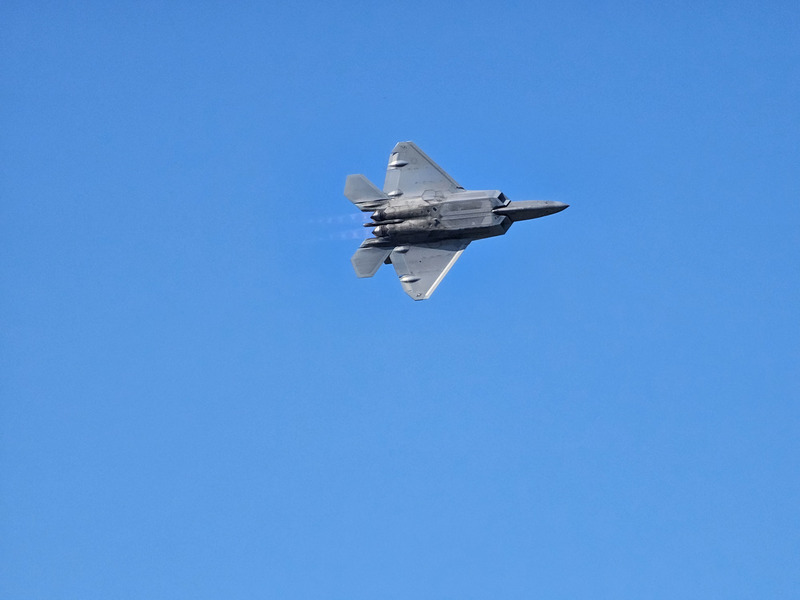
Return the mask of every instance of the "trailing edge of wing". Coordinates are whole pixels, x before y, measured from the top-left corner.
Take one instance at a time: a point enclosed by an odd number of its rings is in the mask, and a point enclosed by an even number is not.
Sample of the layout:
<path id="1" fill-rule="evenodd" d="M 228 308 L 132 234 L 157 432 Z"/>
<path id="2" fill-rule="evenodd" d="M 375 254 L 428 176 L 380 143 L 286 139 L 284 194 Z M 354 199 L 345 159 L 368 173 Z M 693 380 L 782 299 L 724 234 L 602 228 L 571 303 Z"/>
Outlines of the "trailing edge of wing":
<path id="1" fill-rule="evenodd" d="M 470 240 L 459 239 L 438 242 L 395 247 L 390 255 L 390 259 L 400 279 L 401 284 L 408 295 L 415 300 L 423 300 L 429 298 L 468 245 Z"/>
<path id="2" fill-rule="evenodd" d="M 372 246 L 365 247 L 362 245 L 354 254 L 351 259 L 355 271 L 358 277 L 373 277 L 393 249 L 391 246 L 387 247 L 378 247 Z"/>

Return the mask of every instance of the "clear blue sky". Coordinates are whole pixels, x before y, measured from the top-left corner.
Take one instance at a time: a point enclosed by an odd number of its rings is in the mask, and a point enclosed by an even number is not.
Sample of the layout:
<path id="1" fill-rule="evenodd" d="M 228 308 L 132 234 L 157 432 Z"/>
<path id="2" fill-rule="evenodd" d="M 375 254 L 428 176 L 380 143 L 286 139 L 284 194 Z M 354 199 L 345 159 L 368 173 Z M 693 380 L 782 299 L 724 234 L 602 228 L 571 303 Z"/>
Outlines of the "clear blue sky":
<path id="1" fill-rule="evenodd" d="M 11 1 L 0 7 L 0 594 L 9 599 L 271 598 L 290 599 L 593 598 L 790 598 L 800 589 L 800 5 L 795 2 L 608 3 L 444 2 L 36 3 Z M 359 215 L 341 193 L 347 173 L 362 173 L 381 184 L 389 151 L 399 140 L 413 140 L 467 188 L 500 188 L 512 199 L 553 199 L 572 205 L 561 214 L 515 226 L 506 236 L 472 244 L 430 301 L 411 302 L 388 267 L 371 280 L 357 280 L 348 259 L 358 245 Z"/>

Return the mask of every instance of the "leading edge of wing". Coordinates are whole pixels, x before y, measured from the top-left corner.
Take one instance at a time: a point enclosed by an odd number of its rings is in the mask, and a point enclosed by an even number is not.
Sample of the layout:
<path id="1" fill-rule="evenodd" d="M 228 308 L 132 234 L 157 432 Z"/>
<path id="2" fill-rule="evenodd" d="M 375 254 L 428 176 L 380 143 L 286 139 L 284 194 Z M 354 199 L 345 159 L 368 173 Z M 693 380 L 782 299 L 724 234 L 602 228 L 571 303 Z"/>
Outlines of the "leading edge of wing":
<path id="1" fill-rule="evenodd" d="M 389 256 L 405 292 L 415 300 L 423 300 L 429 298 L 471 241 L 460 239 L 429 243 L 397 246 Z"/>
<path id="2" fill-rule="evenodd" d="M 420 196 L 426 191 L 454 192 L 463 189 L 460 185 L 413 142 L 407 141 L 396 144 L 389 158 L 384 185 L 384 192 L 393 197 L 400 195 L 407 197 Z"/>

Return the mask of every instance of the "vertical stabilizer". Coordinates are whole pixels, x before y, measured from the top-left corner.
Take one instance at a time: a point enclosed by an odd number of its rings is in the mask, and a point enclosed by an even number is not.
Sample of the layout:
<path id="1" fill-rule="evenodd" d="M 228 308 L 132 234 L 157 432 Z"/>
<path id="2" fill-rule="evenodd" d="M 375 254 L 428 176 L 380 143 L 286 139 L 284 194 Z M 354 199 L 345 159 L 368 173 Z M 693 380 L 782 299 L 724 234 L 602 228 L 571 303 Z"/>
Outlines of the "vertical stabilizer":
<path id="1" fill-rule="evenodd" d="M 378 188 L 363 175 L 355 174 L 347 177 L 344 193 L 346 197 L 363 211 L 368 211 L 373 210 L 379 207 L 389 199 L 387 195 Z"/>

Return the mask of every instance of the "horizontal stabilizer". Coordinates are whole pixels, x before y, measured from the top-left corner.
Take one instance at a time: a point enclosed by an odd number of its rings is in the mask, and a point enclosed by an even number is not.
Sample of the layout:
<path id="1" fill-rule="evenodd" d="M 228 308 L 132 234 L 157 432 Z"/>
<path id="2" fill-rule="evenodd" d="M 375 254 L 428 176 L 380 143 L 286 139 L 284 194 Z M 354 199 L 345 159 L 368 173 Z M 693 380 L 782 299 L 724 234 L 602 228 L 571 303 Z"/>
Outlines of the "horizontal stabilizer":
<path id="1" fill-rule="evenodd" d="M 394 247 L 365 247 L 361 246 L 352 256 L 351 261 L 358 277 L 372 277 L 392 251 Z"/>
<path id="2" fill-rule="evenodd" d="M 344 191 L 344 195 L 352 202 L 358 206 L 360 210 L 365 211 L 373 210 L 381 206 L 389 199 L 387 195 L 367 179 L 364 175 L 354 174 L 347 177 Z"/>

